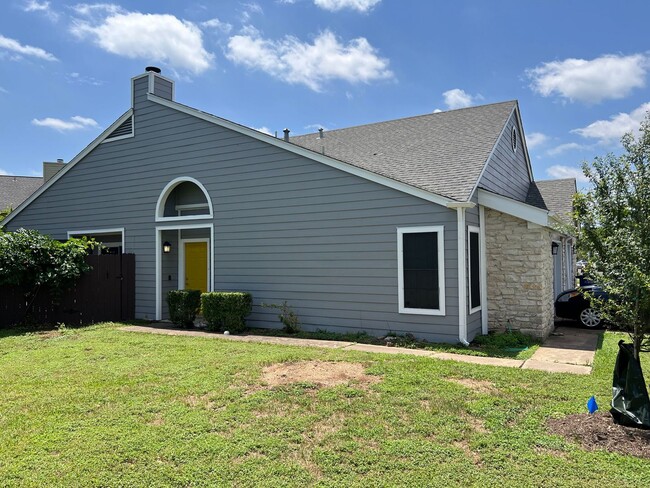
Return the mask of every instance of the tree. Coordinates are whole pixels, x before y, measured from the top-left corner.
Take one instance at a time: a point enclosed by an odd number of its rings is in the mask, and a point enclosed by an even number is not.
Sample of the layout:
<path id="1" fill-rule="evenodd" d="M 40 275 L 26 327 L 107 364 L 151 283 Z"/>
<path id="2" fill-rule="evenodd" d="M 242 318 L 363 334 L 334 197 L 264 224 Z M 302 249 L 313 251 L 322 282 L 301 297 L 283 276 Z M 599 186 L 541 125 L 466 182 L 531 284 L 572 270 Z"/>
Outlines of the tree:
<path id="1" fill-rule="evenodd" d="M 590 189 L 577 195 L 575 201 L 576 220 L 579 226 L 579 245 L 588 262 L 587 273 L 608 292 L 611 299 L 597 303 L 605 319 L 631 335 L 636 360 L 641 352 L 650 352 L 650 112 L 640 128 L 638 137 L 629 132 L 621 140 L 624 151 L 619 157 L 612 154 L 597 158 L 591 163 L 583 162 L 583 170 L 591 184 Z"/>
<path id="2" fill-rule="evenodd" d="M 7 207 L 6 209 L 0 209 L 0 227 L 2 227 L 2 222 L 11 212 L 11 207 Z"/>

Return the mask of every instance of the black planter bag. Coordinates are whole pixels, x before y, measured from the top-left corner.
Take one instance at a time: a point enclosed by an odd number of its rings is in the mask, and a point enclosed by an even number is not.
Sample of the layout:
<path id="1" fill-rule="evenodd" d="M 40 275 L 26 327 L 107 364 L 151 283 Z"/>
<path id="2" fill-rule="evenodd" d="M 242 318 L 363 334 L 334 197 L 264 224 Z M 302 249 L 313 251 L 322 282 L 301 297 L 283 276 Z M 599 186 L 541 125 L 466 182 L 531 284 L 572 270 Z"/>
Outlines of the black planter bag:
<path id="1" fill-rule="evenodd" d="M 621 340 L 614 370 L 613 379 L 613 398 L 611 404 L 612 408 L 610 411 L 616 423 L 623 425 L 641 428 L 650 429 L 650 402 L 640 363 L 634 356 L 632 344 L 626 344 Z"/>

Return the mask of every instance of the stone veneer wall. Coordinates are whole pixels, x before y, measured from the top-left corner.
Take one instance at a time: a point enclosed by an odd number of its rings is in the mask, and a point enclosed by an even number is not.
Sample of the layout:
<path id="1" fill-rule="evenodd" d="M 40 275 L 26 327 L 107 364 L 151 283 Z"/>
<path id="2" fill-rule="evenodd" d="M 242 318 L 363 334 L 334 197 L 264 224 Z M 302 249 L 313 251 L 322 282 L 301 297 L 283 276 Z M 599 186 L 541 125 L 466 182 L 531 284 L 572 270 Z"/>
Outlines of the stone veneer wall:
<path id="1" fill-rule="evenodd" d="M 539 226 L 530 229 L 526 221 L 486 208 L 485 216 L 487 259 L 488 319 L 490 329 L 504 329 L 508 327 L 541 338 L 547 337 L 554 328 L 553 279 L 553 262 L 551 252 L 551 233 L 549 229 Z"/>

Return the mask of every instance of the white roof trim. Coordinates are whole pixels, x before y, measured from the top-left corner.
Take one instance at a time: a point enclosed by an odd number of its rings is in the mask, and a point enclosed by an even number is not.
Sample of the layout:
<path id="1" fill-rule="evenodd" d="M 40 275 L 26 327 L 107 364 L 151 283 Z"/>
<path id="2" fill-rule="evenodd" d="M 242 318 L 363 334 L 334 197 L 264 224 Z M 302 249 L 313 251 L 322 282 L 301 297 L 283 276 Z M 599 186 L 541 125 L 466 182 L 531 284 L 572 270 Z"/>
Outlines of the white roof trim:
<path id="1" fill-rule="evenodd" d="M 533 182 L 534 180 L 532 167 L 529 155 L 527 148 L 527 144 L 526 139 L 524 132 L 523 124 L 520 113 L 519 107 L 517 101 L 516 110 L 517 122 L 519 126 L 520 130 L 520 138 L 522 141 L 522 147 L 526 159 L 529 176 L 530 181 Z"/>
<path id="2" fill-rule="evenodd" d="M 478 191 L 478 204 L 521 219 L 532 223 L 547 227 L 549 226 L 549 212 L 513 199 L 502 196 L 479 188 Z"/>
<path id="3" fill-rule="evenodd" d="M 106 139 L 116 128 L 133 115 L 133 109 L 129 109 L 78 154 L 51 178 L 48 182 L 43 185 L 35 192 L 15 209 L 2 223 L 3 226 L 7 224 L 17 215 L 56 182 L 82 159 Z"/>
<path id="4" fill-rule="evenodd" d="M 148 94 L 148 100 L 217 125 L 275 146 L 326 165 L 379 184 L 419 198 L 428 201 L 445 206 L 454 200 L 405 184 L 344 162 L 315 152 L 297 145 L 247 127 L 170 100 L 165 99 L 152 94 Z"/>

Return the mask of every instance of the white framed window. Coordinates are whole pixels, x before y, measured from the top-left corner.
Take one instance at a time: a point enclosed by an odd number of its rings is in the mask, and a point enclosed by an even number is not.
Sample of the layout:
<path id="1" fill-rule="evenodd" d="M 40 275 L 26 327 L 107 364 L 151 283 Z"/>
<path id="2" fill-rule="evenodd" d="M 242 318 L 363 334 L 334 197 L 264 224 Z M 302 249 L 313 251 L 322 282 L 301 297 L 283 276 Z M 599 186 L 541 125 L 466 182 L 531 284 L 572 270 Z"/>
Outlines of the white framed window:
<path id="1" fill-rule="evenodd" d="M 399 313 L 430 315 L 445 315 L 444 235 L 444 226 L 424 226 L 420 227 L 397 228 L 398 245 L 398 283 Z"/>
<path id="2" fill-rule="evenodd" d="M 516 125 L 512 127 L 511 136 L 511 146 L 512 150 L 516 153 L 517 152 L 518 144 L 518 138 L 519 138 L 517 129 Z"/>
<path id="3" fill-rule="evenodd" d="M 156 222 L 213 218 L 213 209 L 210 197 L 205 187 L 197 180 L 191 177 L 183 176 L 174 179 L 167 184 L 160 194 L 156 206 L 155 218 Z"/>
<path id="4" fill-rule="evenodd" d="M 468 254 L 469 288 L 469 300 L 470 314 L 474 313 L 481 310 L 481 272 L 480 245 L 480 228 L 468 225 Z"/>
<path id="5" fill-rule="evenodd" d="M 75 237 L 75 238 L 86 237 L 94 239 L 101 244 L 93 250 L 93 254 L 118 254 L 125 253 L 125 241 L 124 237 L 125 233 L 125 228 L 112 228 L 108 229 L 100 229 L 78 230 L 68 231 L 67 234 L 68 238 Z"/>

